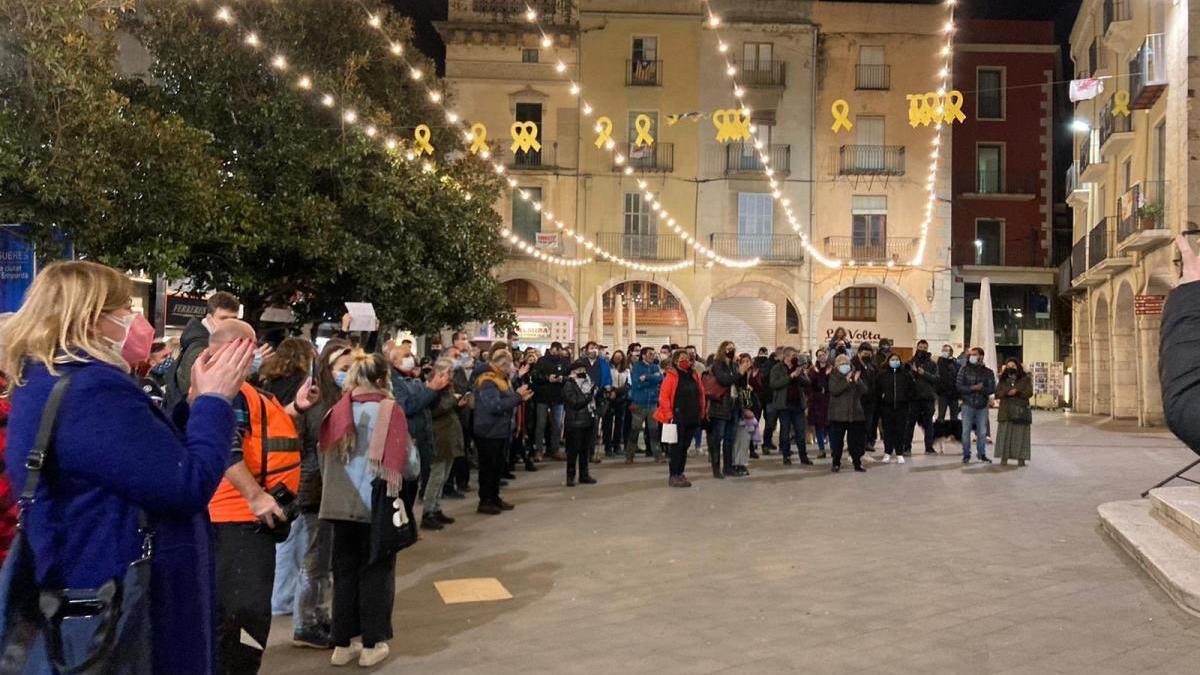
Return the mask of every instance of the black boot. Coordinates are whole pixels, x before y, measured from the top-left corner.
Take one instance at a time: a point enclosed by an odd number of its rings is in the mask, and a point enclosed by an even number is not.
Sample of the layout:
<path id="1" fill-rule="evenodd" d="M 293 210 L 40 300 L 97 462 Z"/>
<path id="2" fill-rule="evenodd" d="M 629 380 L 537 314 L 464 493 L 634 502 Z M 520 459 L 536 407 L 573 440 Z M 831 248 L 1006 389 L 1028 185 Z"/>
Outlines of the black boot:
<path id="1" fill-rule="evenodd" d="M 720 465 L 720 460 L 717 458 L 713 458 L 711 461 L 713 476 L 716 479 L 724 479 L 724 475 L 721 470 Z"/>

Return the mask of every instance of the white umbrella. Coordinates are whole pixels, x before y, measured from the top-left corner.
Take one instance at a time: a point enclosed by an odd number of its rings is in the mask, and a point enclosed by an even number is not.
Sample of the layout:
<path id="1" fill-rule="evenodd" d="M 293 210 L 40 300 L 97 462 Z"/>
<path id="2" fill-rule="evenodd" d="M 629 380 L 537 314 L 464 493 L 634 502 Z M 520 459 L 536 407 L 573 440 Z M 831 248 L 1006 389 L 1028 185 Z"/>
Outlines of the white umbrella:
<path id="1" fill-rule="evenodd" d="M 598 343 L 603 341 L 603 296 L 601 288 L 598 285 L 595 290 L 594 308 L 593 315 L 593 326 L 591 340 Z"/>
<path id="2" fill-rule="evenodd" d="M 981 329 L 980 300 L 977 298 L 972 301 L 972 318 L 968 342 L 964 347 L 964 351 L 969 352 L 970 348 L 977 346 L 982 346 L 982 333 Z"/>
<path id="3" fill-rule="evenodd" d="M 629 305 L 629 326 L 630 344 L 637 342 L 636 313 L 636 304 L 634 298 L 630 298 Z M 630 357 L 627 354 L 627 359 Z"/>
<path id="4" fill-rule="evenodd" d="M 620 348 L 620 343 L 624 335 L 624 309 L 622 305 L 622 294 L 614 293 L 614 329 L 613 344 L 610 353 Z"/>
<path id="5" fill-rule="evenodd" d="M 997 354 L 995 336 L 993 307 L 989 279 L 985 277 L 981 280 L 978 314 L 979 325 L 981 330 L 980 341 L 976 345 L 984 350 L 984 362 L 994 373 L 998 372 Z"/>

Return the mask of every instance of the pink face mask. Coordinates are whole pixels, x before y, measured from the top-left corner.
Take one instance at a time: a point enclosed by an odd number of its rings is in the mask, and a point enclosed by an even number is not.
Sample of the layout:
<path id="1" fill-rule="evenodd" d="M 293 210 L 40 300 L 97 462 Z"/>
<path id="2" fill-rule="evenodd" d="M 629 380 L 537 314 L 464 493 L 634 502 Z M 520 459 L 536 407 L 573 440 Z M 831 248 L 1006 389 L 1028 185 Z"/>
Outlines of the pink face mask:
<path id="1" fill-rule="evenodd" d="M 107 314 L 105 318 L 124 327 L 126 332 L 125 338 L 114 344 L 114 348 L 118 349 L 126 362 L 134 369 L 149 358 L 155 334 L 154 328 L 142 314 L 136 313 L 120 319 Z"/>

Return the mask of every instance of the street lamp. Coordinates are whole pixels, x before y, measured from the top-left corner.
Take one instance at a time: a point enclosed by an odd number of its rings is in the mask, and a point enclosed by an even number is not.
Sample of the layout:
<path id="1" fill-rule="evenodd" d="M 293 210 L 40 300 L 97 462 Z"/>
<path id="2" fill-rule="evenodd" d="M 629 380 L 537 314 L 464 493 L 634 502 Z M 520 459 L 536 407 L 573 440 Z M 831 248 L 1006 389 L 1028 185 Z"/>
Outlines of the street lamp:
<path id="1" fill-rule="evenodd" d="M 1089 121 L 1083 118 L 1074 118 L 1070 124 L 1070 129 L 1077 133 L 1086 133 L 1090 131 L 1091 127 Z"/>

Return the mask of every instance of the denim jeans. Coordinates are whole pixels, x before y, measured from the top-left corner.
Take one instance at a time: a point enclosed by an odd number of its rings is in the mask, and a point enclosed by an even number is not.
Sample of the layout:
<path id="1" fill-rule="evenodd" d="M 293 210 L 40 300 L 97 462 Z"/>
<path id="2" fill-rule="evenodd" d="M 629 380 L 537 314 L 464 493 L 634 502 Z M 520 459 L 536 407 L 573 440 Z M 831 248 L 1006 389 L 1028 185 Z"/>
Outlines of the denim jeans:
<path id="1" fill-rule="evenodd" d="M 549 432 L 550 436 L 549 450 L 550 454 L 557 454 L 560 448 L 559 443 L 561 436 L 561 425 L 564 409 L 562 404 L 555 404 L 537 403 L 536 408 L 536 421 L 534 435 L 534 448 L 540 454 L 546 450 L 546 425 L 549 424 Z"/>
<path id="2" fill-rule="evenodd" d="M 814 435 L 818 448 L 821 453 L 825 452 L 828 436 L 828 427 L 824 426 L 814 426 Z"/>
<path id="3" fill-rule="evenodd" d="M 968 405 L 963 407 L 961 411 L 962 417 L 962 428 L 963 456 L 965 460 L 970 458 L 970 452 L 971 432 L 974 431 L 976 435 L 976 447 L 977 457 L 981 459 L 986 457 L 986 449 L 989 417 L 987 408 L 976 409 Z"/>
<path id="4" fill-rule="evenodd" d="M 277 616 L 291 615 L 294 607 L 296 585 L 305 542 L 301 541 L 305 536 L 302 527 L 297 527 L 299 519 L 293 524 L 287 540 L 276 545 L 275 570 L 272 597 L 272 615 Z"/>
<path id="5" fill-rule="evenodd" d="M 779 448 L 784 458 L 791 458 L 791 446 L 793 441 L 797 447 L 798 453 L 801 458 L 807 458 L 807 446 L 805 416 L 804 409 L 783 408 L 777 410 L 778 421 L 780 430 L 779 435 Z"/>
<path id="6" fill-rule="evenodd" d="M 274 615 L 292 614 L 294 631 L 298 635 L 305 633 L 328 634 L 330 622 L 331 582 L 331 536 L 329 523 L 318 520 L 317 513 L 301 513 L 292 524 L 291 532 L 287 541 L 276 546 L 276 573 L 272 601 Z"/>
<path id="7" fill-rule="evenodd" d="M 731 471 L 733 462 L 733 448 L 736 437 L 737 426 L 735 421 L 724 419 L 710 419 L 710 427 L 708 431 L 708 448 L 710 460 L 714 467 L 721 466 L 724 471 Z M 735 415 L 741 412 L 734 410 Z"/>
<path id="8" fill-rule="evenodd" d="M 632 411 L 629 416 L 631 420 L 631 428 L 625 447 L 626 458 L 631 458 L 636 454 L 639 435 L 645 430 L 646 445 L 655 459 L 661 457 L 660 436 L 660 424 L 653 416 L 654 408 L 650 406 L 638 406 L 636 410 Z"/>

